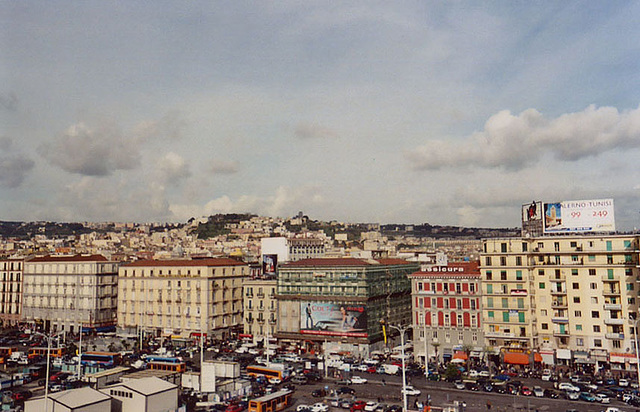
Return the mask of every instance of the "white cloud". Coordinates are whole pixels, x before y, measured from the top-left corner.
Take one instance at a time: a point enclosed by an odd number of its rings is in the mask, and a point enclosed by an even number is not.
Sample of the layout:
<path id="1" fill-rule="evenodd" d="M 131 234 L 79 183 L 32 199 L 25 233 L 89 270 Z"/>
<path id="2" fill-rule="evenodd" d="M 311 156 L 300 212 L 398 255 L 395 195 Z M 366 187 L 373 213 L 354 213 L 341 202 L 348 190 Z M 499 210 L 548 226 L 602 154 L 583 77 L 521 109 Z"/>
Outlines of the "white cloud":
<path id="1" fill-rule="evenodd" d="M 330 129 L 317 124 L 309 123 L 299 123 L 294 130 L 294 135 L 301 139 L 330 139 L 337 138 L 337 133 Z"/>
<path id="2" fill-rule="evenodd" d="M 215 174 L 223 174 L 228 175 L 237 173 L 239 170 L 239 163 L 236 161 L 232 161 L 219 160 L 215 161 L 212 161 L 210 168 L 211 172 Z"/>
<path id="3" fill-rule="evenodd" d="M 159 160 L 158 167 L 162 181 L 168 184 L 176 185 L 181 181 L 191 176 L 188 163 L 179 155 L 170 151 Z"/>
<path id="4" fill-rule="evenodd" d="M 574 161 L 597 156 L 608 151 L 640 147 L 640 108 L 620 113 L 616 108 L 588 106 L 583 112 L 565 114 L 555 119 L 548 120 L 535 109 L 528 109 L 516 116 L 505 110 L 490 117 L 485 124 L 484 130 L 473 134 L 463 141 L 432 140 L 405 155 L 417 170 L 435 170 L 452 167 L 473 166 L 488 168 L 501 167 L 512 170 L 519 170 L 537 163 L 543 156 L 550 155 L 559 160 Z"/>

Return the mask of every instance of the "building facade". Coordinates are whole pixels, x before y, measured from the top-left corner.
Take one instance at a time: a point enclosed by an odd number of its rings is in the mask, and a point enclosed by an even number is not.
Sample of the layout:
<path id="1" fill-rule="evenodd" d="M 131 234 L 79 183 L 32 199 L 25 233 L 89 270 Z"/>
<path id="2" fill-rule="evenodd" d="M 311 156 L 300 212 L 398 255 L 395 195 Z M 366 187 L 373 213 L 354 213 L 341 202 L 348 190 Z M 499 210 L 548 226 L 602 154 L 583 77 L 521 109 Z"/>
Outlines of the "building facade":
<path id="1" fill-rule="evenodd" d="M 388 323 L 394 325 L 408 325 L 411 321 L 411 286 L 408 276 L 419 268 L 418 264 L 399 259 L 368 260 L 351 258 L 321 258 L 301 260 L 281 266 L 278 275 L 277 285 L 278 313 L 278 331 L 276 335 L 279 339 L 305 342 L 308 350 L 317 350 L 326 341 L 325 349 L 347 351 L 366 357 L 371 350 L 383 348 L 383 335 L 380 321 L 384 319 Z"/>
<path id="2" fill-rule="evenodd" d="M 107 260 L 103 255 L 77 255 L 73 256 L 55 256 L 37 257 L 24 262 L 23 283 L 23 320 L 42 325 L 45 329 L 78 333 L 81 323 L 84 328 L 105 331 L 115 330 L 117 310 L 118 263 Z"/>
<path id="3" fill-rule="evenodd" d="M 466 356 L 482 356 L 484 342 L 482 328 L 480 273 L 478 262 L 466 262 L 464 263 L 452 263 L 448 265 L 426 267 L 410 276 L 412 285 L 412 301 L 414 340 L 414 353 L 416 357 L 424 359 L 426 352 L 430 362 L 450 361 L 456 352 L 462 352 Z"/>
<path id="4" fill-rule="evenodd" d="M 244 334 L 249 335 L 256 340 L 262 340 L 266 337 L 275 336 L 277 330 L 278 308 L 278 302 L 276 298 L 276 292 L 277 282 L 275 278 L 255 278 L 244 281 L 244 313 L 243 318 Z"/>
<path id="5" fill-rule="evenodd" d="M 488 239 L 484 241 L 481 262 L 481 274 L 483 282 L 483 317 L 485 336 L 488 345 L 501 351 L 503 355 L 514 350 L 523 353 L 533 353 L 542 363 L 566 365 L 579 363 L 599 369 L 604 368 L 626 370 L 635 369 L 635 335 L 638 317 L 638 282 L 640 273 L 638 266 L 638 236 L 622 236 L 577 235 L 522 238 Z"/>
<path id="6" fill-rule="evenodd" d="M 24 259 L 8 259 L 6 260 L 0 260 L 0 277 L 2 281 L 0 285 L 0 323 L 5 326 L 14 325 L 21 321 L 22 312 L 23 272 Z"/>
<path id="7" fill-rule="evenodd" d="M 207 333 L 216 337 L 225 338 L 232 332 L 242 328 L 242 285 L 249 273 L 249 266 L 233 259 L 225 258 L 211 258 L 188 260 L 141 260 L 120 267 L 118 290 L 118 326 L 130 332 L 135 332 L 139 327 L 158 336 L 176 336 L 189 337 L 194 334 Z"/>

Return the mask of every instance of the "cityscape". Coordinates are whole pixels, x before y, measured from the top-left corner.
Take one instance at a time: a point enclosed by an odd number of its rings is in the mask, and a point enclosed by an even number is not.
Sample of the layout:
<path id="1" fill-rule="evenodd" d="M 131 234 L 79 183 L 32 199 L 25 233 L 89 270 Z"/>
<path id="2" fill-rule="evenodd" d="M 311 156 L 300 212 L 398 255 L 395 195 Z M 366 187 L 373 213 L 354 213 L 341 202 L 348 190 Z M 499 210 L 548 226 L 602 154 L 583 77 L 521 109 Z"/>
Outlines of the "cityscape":
<path id="1" fill-rule="evenodd" d="M 232 1 L 25 1 L 0 2 L 0 410 L 16 412 L 477 412 L 638 412 L 640 408 L 640 67 L 640 3 L 573 0 L 559 2 L 318 0 L 262 2 Z"/>

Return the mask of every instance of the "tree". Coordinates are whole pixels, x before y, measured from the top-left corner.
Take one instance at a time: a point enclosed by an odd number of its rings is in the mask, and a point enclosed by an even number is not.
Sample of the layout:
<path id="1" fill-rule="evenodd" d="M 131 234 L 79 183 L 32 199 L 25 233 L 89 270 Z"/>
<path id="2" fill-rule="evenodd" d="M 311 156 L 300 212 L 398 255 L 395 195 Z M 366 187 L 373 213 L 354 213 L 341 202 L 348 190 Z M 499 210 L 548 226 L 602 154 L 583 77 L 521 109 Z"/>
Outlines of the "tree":
<path id="1" fill-rule="evenodd" d="M 455 364 L 451 363 L 449 363 L 446 370 L 444 374 L 445 379 L 450 382 L 453 381 L 460 379 L 461 375 L 461 371 L 459 369 Z"/>

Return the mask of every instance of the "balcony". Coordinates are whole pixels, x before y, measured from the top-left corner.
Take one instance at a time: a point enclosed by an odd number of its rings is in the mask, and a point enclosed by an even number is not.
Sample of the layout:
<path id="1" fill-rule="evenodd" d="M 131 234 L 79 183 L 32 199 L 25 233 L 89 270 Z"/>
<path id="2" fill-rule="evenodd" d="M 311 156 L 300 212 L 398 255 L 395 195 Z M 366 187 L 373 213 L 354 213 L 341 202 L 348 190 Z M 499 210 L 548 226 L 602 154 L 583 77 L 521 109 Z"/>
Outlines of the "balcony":
<path id="1" fill-rule="evenodd" d="M 566 295 L 567 293 L 566 288 L 565 290 L 561 289 L 559 290 L 555 289 L 552 289 L 551 292 L 552 295 Z"/>
<path id="2" fill-rule="evenodd" d="M 616 282 L 621 280 L 619 275 L 612 275 L 614 276 L 606 275 L 602 275 L 601 278 L 602 281 L 615 282 Z"/>
<path id="3" fill-rule="evenodd" d="M 266 295 L 262 292 L 259 292 L 255 295 L 259 298 L 264 298 L 265 296 Z"/>
<path id="4" fill-rule="evenodd" d="M 622 310 L 622 305 L 620 304 L 609 303 L 605 303 L 604 305 L 604 309 L 607 310 Z"/>
<path id="5" fill-rule="evenodd" d="M 494 332 L 486 332 L 484 336 L 488 338 L 515 338 L 515 334 L 514 333 Z"/>
<path id="6" fill-rule="evenodd" d="M 623 340 L 624 338 L 624 334 L 622 333 L 606 333 L 605 336 L 605 338 L 609 339 L 618 340 Z"/>
<path id="7" fill-rule="evenodd" d="M 569 337 L 569 332 L 568 330 L 562 331 L 555 330 L 553 333 L 553 336 L 556 337 Z"/>
<path id="8" fill-rule="evenodd" d="M 605 318 L 604 323 L 607 325 L 623 325 L 624 323 L 624 319 L 618 318 Z"/>
<path id="9" fill-rule="evenodd" d="M 553 323 L 560 323 L 565 324 L 569 322 L 569 321 L 568 317 L 564 316 L 558 316 L 556 317 L 552 317 L 552 319 L 551 319 Z"/>
<path id="10" fill-rule="evenodd" d="M 606 296 L 612 296 L 612 295 L 616 296 L 620 295 L 620 289 L 610 289 L 608 290 L 603 290 L 603 295 Z"/>
<path id="11" fill-rule="evenodd" d="M 275 319 L 270 318 L 269 321 L 270 324 L 276 324 L 277 320 Z"/>
<path id="12" fill-rule="evenodd" d="M 560 300 L 554 300 L 552 303 L 551 307 L 560 309 L 561 308 L 568 308 L 568 306 L 567 302 Z"/>

